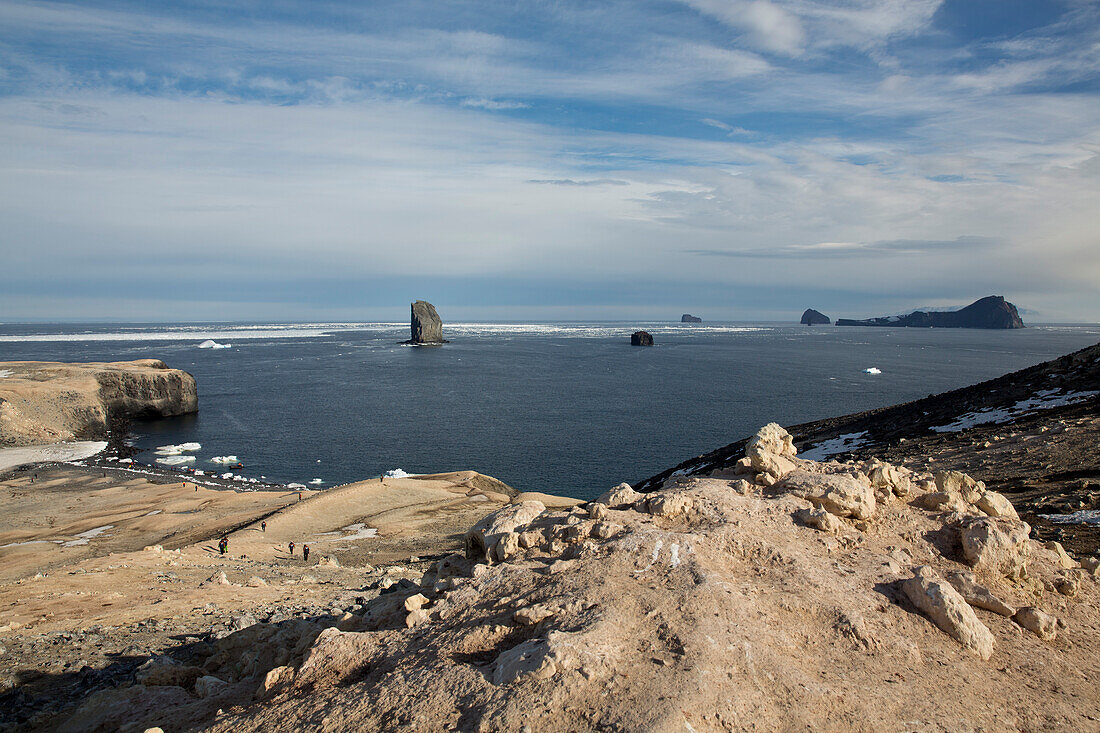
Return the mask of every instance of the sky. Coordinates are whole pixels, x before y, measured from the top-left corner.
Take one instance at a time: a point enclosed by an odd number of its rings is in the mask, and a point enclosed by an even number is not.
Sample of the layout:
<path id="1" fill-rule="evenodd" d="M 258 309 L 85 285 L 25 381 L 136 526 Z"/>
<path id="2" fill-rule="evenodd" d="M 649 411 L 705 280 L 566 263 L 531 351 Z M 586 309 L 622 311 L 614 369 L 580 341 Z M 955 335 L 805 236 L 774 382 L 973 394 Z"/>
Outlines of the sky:
<path id="1" fill-rule="evenodd" d="M 1100 322 L 1100 2 L 1093 0 L 710 0 L 290 2 L 0 2 L 0 320 L 398 320 L 415 298 L 435 302 L 445 320 L 676 320 L 687 311 L 711 320 L 796 320 L 808 306 L 836 317 L 863 317 L 964 304 L 989 294 L 1002 294 L 1036 320 Z"/>

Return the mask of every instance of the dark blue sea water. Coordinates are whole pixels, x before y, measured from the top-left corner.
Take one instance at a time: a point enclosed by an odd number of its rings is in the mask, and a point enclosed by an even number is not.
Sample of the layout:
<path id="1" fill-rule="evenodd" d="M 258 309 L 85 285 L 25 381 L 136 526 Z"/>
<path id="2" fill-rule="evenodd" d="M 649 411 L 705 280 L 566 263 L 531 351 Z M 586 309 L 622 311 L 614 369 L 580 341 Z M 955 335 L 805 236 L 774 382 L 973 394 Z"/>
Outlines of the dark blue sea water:
<path id="1" fill-rule="evenodd" d="M 589 497 L 616 483 L 644 478 L 683 460 L 746 436 L 768 421 L 791 424 L 898 403 L 991 378 L 1099 342 L 1100 326 L 1043 326 L 1011 331 L 807 327 L 790 324 L 561 323 L 557 324 L 447 324 L 444 335 L 453 342 L 437 349 L 397 345 L 409 335 L 406 324 L 106 324 L 0 325 L 0 360 L 106 361 L 156 357 L 196 375 L 201 411 L 195 416 L 135 425 L 137 446 L 144 448 L 194 441 L 202 444 L 193 467 L 211 471 L 213 456 L 237 455 L 244 464 L 243 475 L 290 483 L 321 479 L 327 487 L 399 468 L 414 474 L 471 468 L 497 477 L 518 488 Z M 640 327 L 654 333 L 655 348 L 630 347 L 628 334 Z M 198 349 L 206 338 L 232 345 L 226 349 Z M 137 459 L 154 462 L 151 450 Z"/>

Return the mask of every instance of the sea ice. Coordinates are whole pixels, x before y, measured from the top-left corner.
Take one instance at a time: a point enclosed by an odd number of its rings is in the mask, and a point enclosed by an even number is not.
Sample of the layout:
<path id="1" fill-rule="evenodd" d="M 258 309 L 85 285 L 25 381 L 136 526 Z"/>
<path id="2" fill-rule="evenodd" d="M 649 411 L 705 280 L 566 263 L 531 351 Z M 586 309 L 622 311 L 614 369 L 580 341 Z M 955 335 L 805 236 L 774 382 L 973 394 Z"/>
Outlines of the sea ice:
<path id="1" fill-rule="evenodd" d="M 297 483 L 289 483 L 286 488 L 293 489 L 303 489 L 307 487 L 303 484 Z"/>
<path id="2" fill-rule="evenodd" d="M 184 444 L 160 446 L 156 448 L 156 455 L 167 456 L 178 455 L 185 452 L 193 452 L 201 449 L 201 444 L 196 442 L 182 443 Z"/>
<path id="3" fill-rule="evenodd" d="M 210 459 L 211 463 L 224 464 L 228 464 L 237 463 L 240 461 L 236 455 L 229 455 L 227 456 L 216 456 Z"/>
<path id="4" fill-rule="evenodd" d="M 400 468 L 398 468 L 386 472 L 384 477 L 391 478 L 403 478 L 408 477 L 414 475 L 409 473 Z"/>
<path id="5" fill-rule="evenodd" d="M 864 373 L 875 375 L 881 374 L 883 372 L 879 368 L 875 367 L 871 367 L 864 369 Z"/>
<path id="6" fill-rule="evenodd" d="M 226 349 L 231 348 L 231 344 L 221 344 L 216 342 L 212 340 L 206 340 L 199 344 L 198 348 L 205 349 Z"/>
<path id="7" fill-rule="evenodd" d="M 314 478 L 308 483 L 316 485 L 324 483 L 322 479 L 318 478 Z"/>
<path id="8" fill-rule="evenodd" d="M 155 462 L 167 465 L 180 465 L 186 463 L 190 463 L 195 461 L 195 456 L 173 455 L 169 455 L 163 457 L 157 458 Z"/>

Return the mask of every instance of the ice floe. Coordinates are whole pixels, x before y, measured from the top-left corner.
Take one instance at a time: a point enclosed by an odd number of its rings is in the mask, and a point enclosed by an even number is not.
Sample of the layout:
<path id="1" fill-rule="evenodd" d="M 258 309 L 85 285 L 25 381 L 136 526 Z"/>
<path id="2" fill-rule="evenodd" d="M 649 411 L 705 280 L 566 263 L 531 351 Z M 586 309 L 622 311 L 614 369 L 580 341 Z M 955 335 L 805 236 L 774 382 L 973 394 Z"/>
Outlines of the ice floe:
<path id="1" fill-rule="evenodd" d="M 210 459 L 210 462 L 218 464 L 231 464 L 240 462 L 236 455 L 228 455 L 226 456 L 216 456 Z"/>
<path id="2" fill-rule="evenodd" d="M 193 452 L 201 449 L 201 444 L 197 442 L 188 442 L 183 444 L 159 446 L 155 449 L 156 455 L 167 456 L 178 455 L 187 452 Z"/>
<path id="3" fill-rule="evenodd" d="M 316 485 L 322 484 L 325 482 L 320 478 L 315 478 L 308 482 L 311 483 L 309 484 Z"/>
<path id="4" fill-rule="evenodd" d="M 230 344 L 224 344 L 208 339 L 199 344 L 197 348 L 204 349 L 227 349 L 232 348 Z"/>
<path id="5" fill-rule="evenodd" d="M 822 461 L 832 456 L 854 450 L 867 444 L 866 431 L 844 434 L 836 438 L 825 440 L 818 443 L 812 448 L 798 453 L 798 457 L 809 460 Z"/>
<path id="6" fill-rule="evenodd" d="M 881 374 L 883 372 L 879 368 L 875 367 L 870 367 L 863 370 L 863 372 L 868 374 L 875 375 Z"/>
<path id="7" fill-rule="evenodd" d="M 195 457 L 187 455 L 170 455 L 157 458 L 156 462 L 161 464 L 170 466 L 179 465 L 186 463 L 191 463 L 195 461 Z"/>
<path id="8" fill-rule="evenodd" d="M 1082 391 L 1060 394 L 1060 389 L 1039 390 L 1033 397 L 1016 402 L 1013 406 L 1001 408 L 987 408 L 963 414 L 951 423 L 930 428 L 935 432 L 958 432 L 978 425 L 1006 423 L 1026 413 L 1079 403 L 1100 393 L 1100 391 Z"/>
<path id="9" fill-rule="evenodd" d="M 285 486 L 290 489 L 304 489 L 307 487 L 303 484 L 299 483 L 290 483 Z"/>

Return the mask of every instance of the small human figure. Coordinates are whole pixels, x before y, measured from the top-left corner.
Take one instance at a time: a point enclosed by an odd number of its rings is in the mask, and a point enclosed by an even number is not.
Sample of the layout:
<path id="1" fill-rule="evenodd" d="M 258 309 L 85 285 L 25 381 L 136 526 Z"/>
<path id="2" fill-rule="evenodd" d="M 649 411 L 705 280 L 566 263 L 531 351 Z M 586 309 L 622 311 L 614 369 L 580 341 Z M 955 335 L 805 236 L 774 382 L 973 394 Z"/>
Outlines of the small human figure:
<path id="1" fill-rule="evenodd" d="M 227 548 L 227 539 L 223 537 L 219 542 L 218 548 L 221 555 L 225 555 Z"/>
<path id="2" fill-rule="evenodd" d="M 302 496 L 300 490 L 297 494 L 297 499 L 300 503 Z"/>
<path id="3" fill-rule="evenodd" d="M 294 554 L 295 544 L 292 540 L 289 544 L 289 550 L 291 555 L 293 555 Z"/>
<path id="4" fill-rule="evenodd" d="M 308 562 L 308 560 L 310 549 L 308 545 L 303 545 L 303 559 Z"/>
<path id="5" fill-rule="evenodd" d="M 261 526 L 262 532 L 266 532 L 266 521 L 262 521 L 261 524 Z"/>

